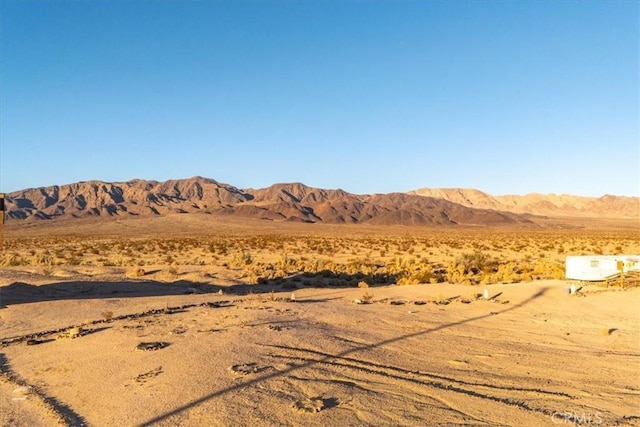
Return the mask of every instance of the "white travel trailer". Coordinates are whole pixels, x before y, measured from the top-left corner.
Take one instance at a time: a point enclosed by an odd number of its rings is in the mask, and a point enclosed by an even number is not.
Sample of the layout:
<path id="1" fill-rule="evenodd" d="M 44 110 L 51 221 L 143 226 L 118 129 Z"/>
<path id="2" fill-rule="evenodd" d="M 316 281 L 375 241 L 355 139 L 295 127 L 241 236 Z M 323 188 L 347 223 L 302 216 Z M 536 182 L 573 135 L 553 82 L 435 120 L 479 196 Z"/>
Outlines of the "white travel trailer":
<path id="1" fill-rule="evenodd" d="M 640 272 L 640 255 L 595 255 L 591 256 L 567 256 L 565 265 L 566 273 L 565 275 L 568 280 L 593 281 L 604 281 L 621 273 L 636 272 Z"/>

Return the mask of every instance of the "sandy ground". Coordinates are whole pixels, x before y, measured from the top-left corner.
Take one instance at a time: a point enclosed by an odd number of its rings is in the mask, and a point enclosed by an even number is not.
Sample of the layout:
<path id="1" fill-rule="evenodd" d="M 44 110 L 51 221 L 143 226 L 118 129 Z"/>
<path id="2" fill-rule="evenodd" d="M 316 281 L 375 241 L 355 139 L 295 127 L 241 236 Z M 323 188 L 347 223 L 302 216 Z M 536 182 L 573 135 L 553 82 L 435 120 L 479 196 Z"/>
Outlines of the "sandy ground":
<path id="1" fill-rule="evenodd" d="M 486 288 L 444 284 L 358 288 L 308 288 L 291 291 L 204 281 L 161 282 L 127 279 L 118 271 L 91 276 L 74 273 L 51 278 L 15 268 L 0 270 L 0 424 L 6 426 L 90 425 L 95 426 L 255 426 L 385 426 L 408 425 L 469 426 L 640 425 L 640 289 L 610 290 L 586 285 L 575 296 L 564 293 L 565 280 L 487 286 L 491 299 L 475 298 Z M 161 343 L 156 350 L 138 350 L 140 343 Z M 69 332 L 74 325 L 82 325 L 82 329 Z M 370 298 L 366 305 L 353 302 Z"/>

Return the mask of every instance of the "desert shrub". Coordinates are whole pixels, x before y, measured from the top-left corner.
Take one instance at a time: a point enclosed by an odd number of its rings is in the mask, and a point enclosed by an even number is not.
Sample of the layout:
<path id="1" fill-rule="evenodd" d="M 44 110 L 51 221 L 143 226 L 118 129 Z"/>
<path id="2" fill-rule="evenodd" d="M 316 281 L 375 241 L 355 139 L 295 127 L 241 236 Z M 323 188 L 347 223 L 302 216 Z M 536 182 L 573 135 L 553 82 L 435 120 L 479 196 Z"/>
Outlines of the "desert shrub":
<path id="1" fill-rule="evenodd" d="M 38 265 L 51 265 L 53 264 L 53 260 L 50 256 L 45 254 L 41 254 L 35 258 L 35 263 Z"/>
<path id="2" fill-rule="evenodd" d="M 254 273 L 250 272 L 244 276 L 243 277 L 246 282 L 252 284 L 258 284 L 261 277 L 258 276 Z"/>
<path id="3" fill-rule="evenodd" d="M 472 253 L 468 253 L 462 254 L 461 258 L 456 260 L 456 264 L 461 265 L 465 274 L 471 273 L 473 274 L 477 274 L 493 267 L 493 265 L 490 261 L 488 255 L 483 252 L 479 251 L 475 251 Z"/>
<path id="4" fill-rule="evenodd" d="M 497 271 L 493 275 L 489 276 L 490 283 L 497 283 L 501 282 L 508 283 L 515 283 L 521 281 L 520 276 L 518 272 L 518 267 L 516 263 L 512 261 L 499 265 Z"/>
<path id="5" fill-rule="evenodd" d="M 431 266 L 427 265 L 428 266 L 421 267 L 418 271 L 414 271 L 411 275 L 412 279 L 416 280 L 420 283 L 428 283 L 435 278 L 434 272 Z"/>
<path id="6" fill-rule="evenodd" d="M 427 266 L 422 268 L 408 271 L 404 271 L 400 276 L 397 281 L 397 285 L 406 285 L 426 283 L 431 283 L 438 280 L 431 267 Z"/>
<path id="7" fill-rule="evenodd" d="M 460 264 L 452 263 L 447 266 L 446 273 L 446 280 L 450 283 L 460 283 L 465 280 L 465 270 L 464 266 Z"/>
<path id="8" fill-rule="evenodd" d="M 3 263 L 4 265 L 13 266 L 21 266 L 28 265 L 28 262 L 22 257 L 16 254 L 11 254 L 7 260 Z"/>
<path id="9" fill-rule="evenodd" d="M 283 271 L 292 273 L 303 270 L 307 264 L 300 259 L 296 259 L 295 257 L 291 257 L 286 253 L 281 256 L 276 265 L 277 268 Z"/>
<path id="10" fill-rule="evenodd" d="M 531 273 L 536 276 L 540 278 L 547 279 L 551 278 L 556 279 L 564 279 L 565 271 L 563 263 L 559 262 L 555 262 L 541 259 L 533 268 Z"/>
<path id="11" fill-rule="evenodd" d="M 72 256 L 72 257 L 67 260 L 69 261 L 67 261 L 69 265 L 76 266 L 81 264 L 81 258 L 76 256 Z"/>
<path id="12" fill-rule="evenodd" d="M 238 252 L 234 253 L 230 262 L 230 265 L 235 268 L 242 268 L 247 266 L 253 263 L 253 258 L 250 252 L 245 250 Z"/>

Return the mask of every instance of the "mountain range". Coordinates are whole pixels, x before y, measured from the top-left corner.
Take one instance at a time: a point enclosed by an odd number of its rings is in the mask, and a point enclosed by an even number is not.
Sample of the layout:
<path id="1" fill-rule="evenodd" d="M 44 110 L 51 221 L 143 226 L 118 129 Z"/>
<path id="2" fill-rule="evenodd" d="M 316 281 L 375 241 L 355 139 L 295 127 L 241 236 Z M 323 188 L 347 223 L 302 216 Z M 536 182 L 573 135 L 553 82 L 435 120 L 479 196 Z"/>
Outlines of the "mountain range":
<path id="1" fill-rule="evenodd" d="M 65 185 L 27 189 L 6 194 L 6 219 L 11 220 L 50 220 L 88 217 L 115 218 L 200 213 L 223 216 L 229 215 L 277 221 L 422 225 L 536 225 L 536 215 L 560 217 L 575 216 L 605 218 L 638 218 L 640 197 L 606 196 L 596 198 L 562 195 L 493 196 L 475 189 L 420 189 L 406 193 L 356 195 L 339 189 L 333 190 L 315 188 L 299 183 L 276 184 L 262 189 L 242 189 L 208 178 L 194 177 L 189 179 L 169 180 L 164 182 L 140 180 L 113 183 L 98 181 L 81 182 Z"/>
<path id="2" fill-rule="evenodd" d="M 563 195 L 533 193 L 525 195 L 512 195 L 494 196 L 475 189 L 445 188 L 422 188 L 407 193 L 411 194 L 443 199 L 472 208 L 491 209 L 515 213 L 540 215 L 558 217 L 626 218 L 638 218 L 640 214 L 640 198 L 634 197 L 606 195 L 596 198 L 562 194 Z"/>

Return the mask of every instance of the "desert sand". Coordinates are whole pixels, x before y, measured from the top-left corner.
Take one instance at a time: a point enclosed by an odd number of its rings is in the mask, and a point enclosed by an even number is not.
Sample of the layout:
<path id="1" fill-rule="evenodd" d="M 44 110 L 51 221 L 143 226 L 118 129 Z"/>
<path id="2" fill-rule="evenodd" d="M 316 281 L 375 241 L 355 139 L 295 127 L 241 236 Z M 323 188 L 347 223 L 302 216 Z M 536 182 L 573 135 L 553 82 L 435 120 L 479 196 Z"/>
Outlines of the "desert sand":
<path id="1" fill-rule="evenodd" d="M 640 367 L 640 289 L 621 290 L 587 286 L 571 296 L 564 293 L 565 281 L 557 280 L 487 286 L 491 298 L 463 299 L 479 288 L 445 284 L 346 289 L 301 289 L 271 293 L 266 289 L 200 284 L 194 294 L 188 283 L 128 280 L 113 274 L 86 278 L 76 272 L 54 283 L 18 269 L 2 270 L 2 332 L 0 397 L 2 404 L 2 426 L 53 425 L 166 425 L 554 425 L 588 418 L 593 425 L 639 425 Z M 163 342 L 157 350 L 137 350 L 139 343 Z M 83 325 L 77 337 L 67 337 L 69 328 Z M 366 293 L 372 296 L 368 303 L 358 304 Z"/>
<path id="2" fill-rule="evenodd" d="M 326 228 L 324 237 L 308 237 L 309 230 L 322 230 L 315 225 L 297 225 L 287 231 L 289 238 L 274 237 L 284 226 L 269 222 L 250 228 L 225 228 L 230 237 L 197 245 L 205 236 L 176 239 L 143 237 L 146 222 L 113 223 L 104 229 L 90 225 L 37 232 L 26 228 L 8 230 L 0 276 L 0 425 L 7 426 L 237 426 L 467 426 L 640 425 L 640 288 L 578 284 L 576 294 L 567 294 L 568 281 L 557 279 L 520 280 L 527 275 L 515 275 L 517 283 L 455 284 L 444 282 L 416 284 L 359 283 L 355 273 L 344 282 L 322 273 L 281 279 L 249 280 L 251 272 L 231 264 L 251 244 L 251 268 L 268 272 L 269 262 L 283 264 L 283 250 L 299 269 L 315 259 L 330 257 L 361 269 L 380 264 L 419 267 L 427 264 L 397 261 L 411 257 L 431 258 L 436 267 L 472 248 L 490 248 L 496 256 L 523 268 L 537 256 L 548 264 L 580 250 L 637 250 L 637 231 L 587 233 L 571 231 L 524 235 L 522 231 L 418 231 L 401 228 Z M 170 256 L 172 264 L 158 262 Z"/>

